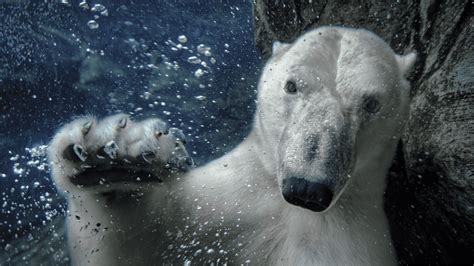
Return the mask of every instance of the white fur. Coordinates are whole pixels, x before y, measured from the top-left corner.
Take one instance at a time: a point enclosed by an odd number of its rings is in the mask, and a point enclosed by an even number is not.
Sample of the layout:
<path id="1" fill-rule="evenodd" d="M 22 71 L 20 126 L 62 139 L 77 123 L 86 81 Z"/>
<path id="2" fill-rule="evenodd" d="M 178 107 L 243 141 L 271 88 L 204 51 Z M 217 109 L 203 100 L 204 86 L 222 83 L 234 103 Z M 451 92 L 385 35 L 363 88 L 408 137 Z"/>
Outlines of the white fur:
<path id="1" fill-rule="evenodd" d="M 278 50 L 264 69 L 259 86 L 258 105 L 253 130 L 247 138 L 229 154 L 183 175 L 177 175 L 162 182 L 130 187 L 118 184 L 107 188 L 77 188 L 67 181 L 76 174 L 81 164 L 67 161 L 61 155 L 66 146 L 78 142 L 88 150 L 96 149 L 111 140 L 116 140 L 119 147 L 119 156 L 138 156 L 147 146 L 158 147 L 159 159 L 165 161 L 172 156 L 174 139 L 156 140 L 150 130 L 152 122 L 129 122 L 125 128 L 117 129 L 116 125 L 121 116 L 115 116 L 100 122 L 88 117 L 75 120 L 61 129 L 50 144 L 50 156 L 53 177 L 59 189 L 69 191 L 68 235 L 72 258 L 75 264 L 108 265 L 148 265 L 190 260 L 194 263 L 217 262 L 261 264 L 292 265 L 392 265 L 397 263 L 383 206 L 385 178 L 408 114 L 408 84 L 405 79 L 414 63 L 414 55 L 403 57 L 395 55 L 385 42 L 368 31 L 333 27 L 324 27 L 305 33 L 294 44 L 277 44 L 273 47 Z M 337 184 L 334 198 L 329 208 L 323 212 L 314 212 L 288 203 L 282 198 L 279 186 L 289 171 L 301 174 L 310 180 L 331 179 Z M 308 162 L 301 159 L 306 149 L 304 139 L 309 134 L 319 134 L 321 138 L 318 148 L 319 160 Z M 366 114 L 361 107 L 365 95 L 376 95 L 382 106 L 379 112 L 373 115 Z M 325 166 L 322 162 L 329 160 L 334 152 L 343 152 L 350 160 L 341 165 Z M 298 94 L 287 95 L 282 88 L 290 78 L 298 83 Z M 91 130 L 86 137 L 81 132 L 82 124 L 94 120 Z M 330 138 L 344 133 L 346 146 Z M 337 133 L 327 136 L 327 128 Z M 120 191 L 112 195 L 103 191 Z M 327 173 L 337 173 L 334 177 Z"/>

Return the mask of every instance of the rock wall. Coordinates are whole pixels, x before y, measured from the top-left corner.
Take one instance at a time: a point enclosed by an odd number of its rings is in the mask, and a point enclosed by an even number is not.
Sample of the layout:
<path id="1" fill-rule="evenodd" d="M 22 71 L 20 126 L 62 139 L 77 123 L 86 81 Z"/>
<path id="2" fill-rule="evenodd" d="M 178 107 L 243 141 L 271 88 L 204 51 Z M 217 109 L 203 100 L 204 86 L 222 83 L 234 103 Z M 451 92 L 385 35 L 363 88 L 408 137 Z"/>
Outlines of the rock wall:
<path id="1" fill-rule="evenodd" d="M 392 236 L 397 252 L 400 264 L 425 263 L 437 264 L 456 263 L 472 263 L 474 259 L 474 206 L 473 155 L 474 125 L 473 121 L 474 49 L 473 3 L 469 0 L 375 1 L 354 0 L 350 1 L 335 1 L 313 0 L 303 1 L 253 0 L 255 42 L 265 59 L 271 55 L 271 43 L 276 40 L 289 42 L 310 28 L 325 25 L 336 25 L 365 28 L 376 33 L 389 43 L 396 52 L 401 54 L 417 50 L 418 58 L 415 71 L 410 78 L 413 85 L 410 116 L 407 128 L 390 172 L 385 200 L 385 208 L 390 221 Z"/>

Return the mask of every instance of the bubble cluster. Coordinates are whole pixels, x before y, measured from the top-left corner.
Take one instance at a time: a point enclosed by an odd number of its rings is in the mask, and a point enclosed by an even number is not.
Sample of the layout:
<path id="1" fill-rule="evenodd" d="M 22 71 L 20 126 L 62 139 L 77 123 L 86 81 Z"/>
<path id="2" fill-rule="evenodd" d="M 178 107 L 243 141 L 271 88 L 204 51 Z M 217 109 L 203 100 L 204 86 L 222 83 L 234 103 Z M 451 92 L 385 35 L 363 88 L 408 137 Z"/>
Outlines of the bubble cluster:
<path id="1" fill-rule="evenodd" d="M 87 26 L 92 30 L 95 30 L 99 28 L 99 24 L 97 20 L 101 18 L 102 17 L 106 17 L 110 14 L 109 13 L 108 9 L 103 5 L 98 3 L 94 4 L 90 7 L 86 0 L 81 0 L 83 1 L 79 2 L 78 6 L 85 11 L 89 11 L 93 14 L 93 19 L 92 19 L 87 22 Z"/>

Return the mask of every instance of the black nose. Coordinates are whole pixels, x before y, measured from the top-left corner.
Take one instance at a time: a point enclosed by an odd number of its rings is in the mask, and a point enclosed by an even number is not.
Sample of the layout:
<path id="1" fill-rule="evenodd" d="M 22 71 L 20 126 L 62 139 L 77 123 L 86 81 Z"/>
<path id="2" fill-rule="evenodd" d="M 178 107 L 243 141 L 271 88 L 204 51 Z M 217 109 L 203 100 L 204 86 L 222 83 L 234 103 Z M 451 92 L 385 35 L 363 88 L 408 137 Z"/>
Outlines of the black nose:
<path id="1" fill-rule="evenodd" d="M 333 197 L 333 193 L 330 188 L 326 185 L 321 183 L 311 182 L 303 178 L 294 177 L 290 177 L 283 180 L 282 185 L 282 193 L 285 200 L 290 203 L 305 208 L 309 209 L 313 211 L 319 212 L 323 211 L 328 208 L 331 203 Z"/>

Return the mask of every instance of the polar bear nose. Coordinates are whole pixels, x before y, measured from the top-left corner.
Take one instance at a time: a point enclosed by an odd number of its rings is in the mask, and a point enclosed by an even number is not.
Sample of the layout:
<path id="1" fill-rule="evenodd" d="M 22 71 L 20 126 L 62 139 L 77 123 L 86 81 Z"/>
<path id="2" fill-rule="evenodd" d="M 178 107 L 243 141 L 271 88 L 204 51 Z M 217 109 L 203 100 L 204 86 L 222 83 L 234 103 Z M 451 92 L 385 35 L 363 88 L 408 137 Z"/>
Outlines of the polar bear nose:
<path id="1" fill-rule="evenodd" d="M 322 183 L 315 182 L 311 182 L 303 178 L 295 177 L 291 177 L 289 178 L 283 179 L 282 186 L 282 193 L 285 200 L 290 203 L 305 208 L 309 209 L 316 212 L 321 212 L 328 208 L 332 201 L 333 193 L 329 187 L 329 186 Z"/>

